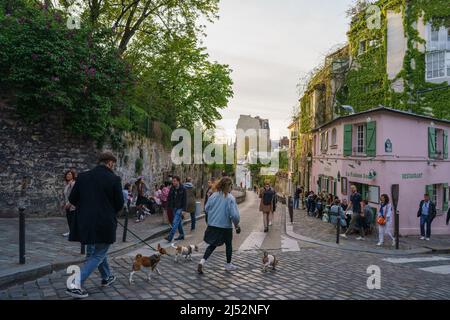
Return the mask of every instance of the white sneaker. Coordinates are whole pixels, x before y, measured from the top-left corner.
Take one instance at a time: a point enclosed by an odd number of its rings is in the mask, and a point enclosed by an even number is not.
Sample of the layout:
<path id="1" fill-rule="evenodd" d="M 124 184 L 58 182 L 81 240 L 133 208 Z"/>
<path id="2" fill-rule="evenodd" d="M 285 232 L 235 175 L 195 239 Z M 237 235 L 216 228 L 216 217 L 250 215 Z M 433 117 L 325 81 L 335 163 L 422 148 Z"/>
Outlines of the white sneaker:
<path id="1" fill-rule="evenodd" d="M 424 240 L 429 241 L 430 241 L 430 238 L 427 238 Z"/>
<path id="2" fill-rule="evenodd" d="M 396 246 L 396 242 L 395 239 L 392 243 L 392 246 L 395 247 Z"/>
<path id="3" fill-rule="evenodd" d="M 339 235 L 344 238 L 347 238 L 347 236 L 348 235 L 344 234 Z"/>
<path id="4" fill-rule="evenodd" d="M 420 236 L 420 240 L 425 240 L 425 237 L 422 236 L 421 238 Z"/>
<path id="5" fill-rule="evenodd" d="M 380 246 L 384 245 L 383 244 L 382 242 L 379 242 L 375 245 Z"/>
<path id="6" fill-rule="evenodd" d="M 70 233 L 69 232 L 67 232 L 61 235 L 64 237 L 68 237 Z"/>
<path id="7" fill-rule="evenodd" d="M 365 239 L 366 238 L 360 236 L 355 239 L 357 240 L 364 241 Z"/>
<path id="8" fill-rule="evenodd" d="M 233 271 L 237 269 L 237 267 L 231 263 L 227 263 L 226 265 L 225 263 L 225 270 L 228 271 Z"/>

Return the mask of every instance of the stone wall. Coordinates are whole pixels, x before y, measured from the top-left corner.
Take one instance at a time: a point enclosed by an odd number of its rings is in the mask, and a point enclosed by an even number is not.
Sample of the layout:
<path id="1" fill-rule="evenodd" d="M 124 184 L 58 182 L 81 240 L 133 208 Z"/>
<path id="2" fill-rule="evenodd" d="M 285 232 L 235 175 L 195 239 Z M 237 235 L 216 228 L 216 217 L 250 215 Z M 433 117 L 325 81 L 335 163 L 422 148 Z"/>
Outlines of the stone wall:
<path id="1" fill-rule="evenodd" d="M 96 164 L 96 156 L 103 150 L 112 150 L 109 145 L 102 146 L 102 150 L 98 149 L 95 142 L 72 134 L 64 129 L 61 118 L 54 117 L 35 125 L 29 125 L 23 122 L 13 108 L 9 106 L 5 99 L 0 97 L 0 217 L 16 217 L 19 203 L 24 203 L 27 214 L 37 216 L 62 215 L 62 194 L 64 186 L 63 177 L 65 171 L 73 168 L 79 173 L 93 168 Z M 116 169 L 117 174 L 121 176 L 123 182 L 134 182 L 137 176 L 141 174 L 152 191 L 155 184 L 162 184 L 169 174 L 179 174 L 184 181 L 187 176 L 191 176 L 200 196 L 201 184 L 201 166 L 196 165 L 186 166 L 173 166 L 170 157 L 170 150 L 166 149 L 159 143 L 149 139 L 132 137 L 131 135 L 125 135 L 126 146 L 121 152 L 113 151 L 118 156 L 118 163 Z M 142 170 L 140 174 L 136 172 L 136 158 L 142 158 Z M 209 175 L 205 172 L 204 179 L 205 186 Z"/>

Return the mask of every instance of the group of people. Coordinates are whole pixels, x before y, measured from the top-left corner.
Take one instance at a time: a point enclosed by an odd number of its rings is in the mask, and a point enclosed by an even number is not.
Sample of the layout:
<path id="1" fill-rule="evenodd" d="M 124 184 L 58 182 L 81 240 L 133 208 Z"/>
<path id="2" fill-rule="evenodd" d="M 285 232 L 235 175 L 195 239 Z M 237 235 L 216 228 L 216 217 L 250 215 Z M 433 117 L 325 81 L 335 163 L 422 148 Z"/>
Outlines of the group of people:
<path id="1" fill-rule="evenodd" d="M 132 195 L 133 187 L 129 185 L 122 188 L 121 179 L 114 172 L 114 168 L 117 161 L 116 157 L 110 152 L 101 153 L 98 159 L 98 165 L 93 169 L 78 175 L 72 170 L 65 173 L 64 204 L 70 231 L 68 235 L 69 241 L 76 241 L 86 246 L 86 261 L 80 269 L 80 273 L 75 275 L 73 282 L 68 285 L 66 293 L 75 298 L 84 298 L 89 295 L 83 288 L 83 284 L 95 269 L 99 270 L 101 278 L 101 286 L 106 287 L 111 285 L 116 279 L 109 266 L 107 257 L 110 246 L 116 241 L 117 214 L 133 201 L 138 205 L 147 206 L 149 198 L 141 178 L 135 183 L 137 193 L 134 201 Z M 233 184 L 231 179 L 224 174 L 218 182 L 212 179 L 208 182 L 208 188 L 205 198 L 205 214 L 207 218 L 207 226 L 204 236 L 204 240 L 208 246 L 197 268 L 198 273 L 202 274 L 205 263 L 217 247 L 226 244 L 226 259 L 225 270 L 232 271 L 237 268 L 231 263 L 232 255 L 232 247 L 233 227 L 240 233 L 240 216 L 236 201 L 231 193 Z M 173 176 L 170 188 L 166 185 L 155 190 L 154 199 L 155 203 L 172 212 L 171 230 L 166 240 L 171 242 L 178 230 L 179 236 L 174 240 L 184 240 L 184 234 L 182 221 L 184 212 L 191 213 L 191 230 L 195 230 L 195 190 L 189 177 L 183 185 L 179 176 Z M 167 192 L 167 199 L 163 196 Z"/>
<path id="2" fill-rule="evenodd" d="M 374 229 L 374 225 L 378 225 L 378 241 L 377 246 L 383 246 L 386 236 L 390 239 L 393 246 L 397 245 L 393 230 L 394 212 L 390 199 L 387 194 L 380 195 L 380 207 L 375 211 L 367 199 L 363 199 L 356 186 L 352 184 L 349 201 L 345 198 L 341 201 L 337 196 L 324 192 L 316 194 L 312 191 L 304 192 L 302 187 L 297 187 L 294 196 L 294 208 L 299 209 L 300 205 L 306 210 L 309 216 L 316 217 L 323 220 L 325 211 L 327 213 L 326 219 L 334 224 L 338 223 L 345 231 L 341 236 L 345 238 L 352 232 L 356 230 L 359 234 L 356 240 L 365 240 L 365 236 Z M 419 205 L 417 215 L 420 219 L 420 240 L 430 240 L 431 234 L 431 224 L 436 215 L 436 206 L 430 199 L 429 195 L 425 194 Z M 450 208 L 447 214 L 446 222 L 448 225 L 450 218 Z"/>

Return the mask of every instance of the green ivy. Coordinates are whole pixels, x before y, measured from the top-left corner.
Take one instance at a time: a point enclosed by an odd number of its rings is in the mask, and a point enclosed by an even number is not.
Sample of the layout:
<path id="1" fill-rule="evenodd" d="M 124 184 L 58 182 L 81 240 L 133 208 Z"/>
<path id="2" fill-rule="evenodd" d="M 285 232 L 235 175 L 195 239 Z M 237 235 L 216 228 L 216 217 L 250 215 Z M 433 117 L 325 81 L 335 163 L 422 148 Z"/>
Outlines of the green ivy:
<path id="1" fill-rule="evenodd" d="M 380 104 L 402 110 L 408 110 L 420 114 L 428 114 L 430 110 L 436 118 L 450 118 L 450 109 L 448 103 L 450 96 L 450 90 L 436 91 L 425 94 L 418 94 L 418 91 L 439 87 L 447 84 L 436 84 L 425 82 L 425 53 L 420 52 L 416 45 L 425 43 L 414 26 L 419 17 L 423 17 L 425 23 L 429 22 L 436 26 L 450 26 L 450 8 L 448 0 L 419 0 L 415 1 L 397 0 L 380 0 L 375 3 L 381 8 L 382 13 L 381 28 L 369 30 L 366 23 L 366 15 L 364 11 L 353 18 L 348 36 L 352 55 L 358 67 L 350 70 L 347 75 L 345 85 L 337 95 L 338 104 L 348 104 L 353 106 L 357 112 L 370 109 Z M 403 69 L 395 79 L 389 80 L 386 73 L 387 37 L 387 10 L 392 10 L 403 13 L 404 28 L 407 41 L 407 49 L 404 61 Z M 372 40 L 378 41 L 378 46 L 369 48 L 365 53 L 358 55 L 360 42 Z M 391 84 L 400 79 L 404 82 L 404 91 L 399 93 L 393 91 Z"/>
<path id="2" fill-rule="evenodd" d="M 110 126 L 112 116 L 121 111 L 123 104 L 123 96 L 130 79 L 125 62 L 118 56 L 111 40 L 111 32 L 104 30 L 93 31 L 86 23 L 81 29 L 69 30 L 66 25 L 67 18 L 62 11 L 52 10 L 34 5 L 27 5 L 22 1 L 17 1 L 16 6 L 12 12 L 6 12 L 6 6 L 0 4 L 0 90 L 12 96 L 17 110 L 25 121 L 47 121 L 55 115 L 63 117 L 67 126 L 74 133 L 94 138 L 101 144 Z"/>

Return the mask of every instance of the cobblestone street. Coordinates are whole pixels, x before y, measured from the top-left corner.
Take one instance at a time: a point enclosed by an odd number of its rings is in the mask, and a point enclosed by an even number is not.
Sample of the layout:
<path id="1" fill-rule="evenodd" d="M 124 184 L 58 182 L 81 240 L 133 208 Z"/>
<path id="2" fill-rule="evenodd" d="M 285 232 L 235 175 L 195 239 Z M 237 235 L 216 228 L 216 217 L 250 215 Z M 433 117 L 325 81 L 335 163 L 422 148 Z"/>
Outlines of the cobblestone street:
<path id="1" fill-rule="evenodd" d="M 205 224 L 200 221 L 198 230 L 188 234 L 182 244 L 193 243 L 199 244 L 201 252 L 194 254 L 192 262 L 175 263 L 172 256 L 163 256 L 159 268 L 163 275 L 153 275 L 150 284 L 146 279 L 146 274 L 142 272 L 135 273 L 134 283 L 130 286 L 128 279 L 133 256 L 138 253 L 149 255 L 152 251 L 146 247 L 136 248 L 112 259 L 111 265 L 118 280 L 109 288 L 100 287 L 100 279 L 97 272 L 90 277 L 84 285 L 90 295 L 88 299 L 112 299 L 116 300 L 133 299 L 212 299 L 216 300 L 253 299 L 359 299 L 363 300 L 384 299 L 450 299 L 450 275 L 446 273 L 450 259 L 450 255 L 412 255 L 391 257 L 386 255 L 337 249 L 296 241 L 287 237 L 283 232 L 285 221 L 284 206 L 279 205 L 273 227 L 268 234 L 261 233 L 262 223 L 259 214 L 256 210 L 258 201 L 253 193 L 248 193 L 248 200 L 239 206 L 241 210 L 243 231 L 241 235 L 235 235 L 233 240 L 234 252 L 233 262 L 239 268 L 233 272 L 226 272 L 223 268 L 225 260 L 224 248 L 220 247 L 207 262 L 204 275 L 198 275 L 196 271 L 197 264 L 205 248 L 202 238 Z M 0 291 L 0 299 L 72 299 L 65 294 L 67 276 L 63 270 L 34 280 L 18 284 Z M 280 260 L 277 270 L 265 273 L 261 272 L 261 263 L 262 253 L 254 248 L 266 248 Z M 370 290 L 367 286 L 367 268 L 372 265 L 380 266 L 381 273 L 381 289 Z M 150 243 L 153 247 L 160 242 L 173 254 L 173 249 L 161 239 L 157 239 Z"/>

